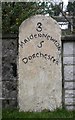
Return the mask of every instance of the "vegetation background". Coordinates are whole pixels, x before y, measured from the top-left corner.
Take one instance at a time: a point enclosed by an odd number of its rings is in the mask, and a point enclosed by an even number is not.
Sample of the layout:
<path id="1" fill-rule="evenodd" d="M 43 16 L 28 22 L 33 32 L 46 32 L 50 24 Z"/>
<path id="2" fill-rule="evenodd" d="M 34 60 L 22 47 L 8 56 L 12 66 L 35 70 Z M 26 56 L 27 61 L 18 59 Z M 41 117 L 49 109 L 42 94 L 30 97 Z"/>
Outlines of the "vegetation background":
<path id="1" fill-rule="evenodd" d="M 72 33 L 73 32 L 75 31 L 75 0 L 72 4 L 72 2 L 69 2 L 65 11 L 63 12 L 63 7 L 62 9 L 63 5 L 63 3 L 56 4 L 55 2 L 55 4 L 52 2 L 2 2 L 2 32 L 5 33 L 18 33 L 19 27 L 20 25 L 23 21 L 31 16 L 38 14 L 40 14 L 47 15 L 52 17 L 55 16 L 59 16 L 62 12 L 64 13 L 63 14 L 65 17 L 67 12 L 68 14 L 68 16 L 72 16 L 73 20 L 73 29 Z M 70 26 L 71 26 L 69 23 L 68 29 L 72 29 L 71 28 Z"/>

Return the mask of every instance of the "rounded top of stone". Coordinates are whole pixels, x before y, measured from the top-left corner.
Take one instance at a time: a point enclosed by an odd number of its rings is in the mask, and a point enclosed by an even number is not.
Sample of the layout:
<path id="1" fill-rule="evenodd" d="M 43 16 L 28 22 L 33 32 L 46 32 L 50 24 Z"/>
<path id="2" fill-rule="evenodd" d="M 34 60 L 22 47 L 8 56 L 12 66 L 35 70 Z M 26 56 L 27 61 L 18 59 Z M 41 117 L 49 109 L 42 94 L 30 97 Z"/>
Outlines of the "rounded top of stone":
<path id="1" fill-rule="evenodd" d="M 34 24 L 38 21 L 39 21 L 40 18 L 40 21 L 45 21 L 45 23 L 54 23 L 57 27 L 58 28 L 60 29 L 58 22 L 56 20 L 49 16 L 38 14 L 39 15 L 35 15 L 28 18 L 22 22 L 19 28 L 19 30 L 25 25 L 26 27 L 27 23 L 28 23 L 28 24 L 32 22 Z M 37 20 L 37 21 L 36 22 L 36 20 Z"/>

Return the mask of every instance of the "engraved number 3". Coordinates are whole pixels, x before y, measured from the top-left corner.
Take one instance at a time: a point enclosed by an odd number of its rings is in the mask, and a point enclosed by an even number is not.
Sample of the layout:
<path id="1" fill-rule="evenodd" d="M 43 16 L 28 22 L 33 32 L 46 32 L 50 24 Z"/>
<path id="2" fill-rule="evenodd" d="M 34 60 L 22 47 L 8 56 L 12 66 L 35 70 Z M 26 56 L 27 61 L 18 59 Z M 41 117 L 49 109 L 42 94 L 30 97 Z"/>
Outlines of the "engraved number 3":
<path id="1" fill-rule="evenodd" d="M 42 24 L 43 23 L 39 22 L 38 21 L 36 30 L 39 32 L 43 31 L 42 30 Z"/>

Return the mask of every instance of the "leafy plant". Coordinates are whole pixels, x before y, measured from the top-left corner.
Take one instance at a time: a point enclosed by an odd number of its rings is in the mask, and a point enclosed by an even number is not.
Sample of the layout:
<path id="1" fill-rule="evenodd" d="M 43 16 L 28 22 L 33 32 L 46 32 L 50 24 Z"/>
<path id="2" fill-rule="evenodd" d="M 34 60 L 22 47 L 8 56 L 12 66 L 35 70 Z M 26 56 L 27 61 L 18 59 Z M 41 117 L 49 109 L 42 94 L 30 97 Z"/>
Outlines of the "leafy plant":
<path id="1" fill-rule="evenodd" d="M 31 16 L 38 14 L 42 14 L 46 15 L 44 14 L 49 14 L 49 16 L 55 15 L 59 15 L 60 12 L 58 8 L 59 5 L 53 5 L 53 3 L 49 2 L 2 2 L 2 32 L 5 33 L 18 33 L 18 30 L 20 25 L 23 21 Z"/>

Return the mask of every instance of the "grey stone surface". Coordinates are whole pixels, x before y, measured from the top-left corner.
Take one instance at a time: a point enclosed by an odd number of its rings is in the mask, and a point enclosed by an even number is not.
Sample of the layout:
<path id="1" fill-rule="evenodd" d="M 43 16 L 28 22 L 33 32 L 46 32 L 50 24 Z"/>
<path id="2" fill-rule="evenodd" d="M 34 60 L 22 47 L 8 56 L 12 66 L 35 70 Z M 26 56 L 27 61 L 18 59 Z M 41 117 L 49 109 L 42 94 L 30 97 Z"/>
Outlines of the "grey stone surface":
<path id="1" fill-rule="evenodd" d="M 61 107 L 62 103 L 62 85 L 61 66 L 61 31 L 57 22 L 50 17 L 49 17 L 42 15 L 36 15 L 38 16 L 34 16 L 28 19 L 21 24 L 19 31 L 19 55 L 18 70 L 19 82 L 19 86 L 18 88 L 19 92 L 18 97 L 20 110 L 25 111 L 41 111 L 44 109 L 54 110 L 55 109 Z M 50 59 L 49 57 L 50 55 Z M 58 60 L 58 64 L 57 62 Z"/>
<path id="2" fill-rule="evenodd" d="M 17 105 L 16 106 L 17 100 L 17 61 L 18 47 L 17 38 L 14 37 L 14 38 L 9 37 L 10 35 L 6 37 L 3 36 L 2 45 L 2 96 L 4 100 L 3 101 L 3 105 L 1 106 L 6 107 L 10 107 L 8 108 L 12 107 L 16 107 Z M 14 100 L 12 99 L 15 98 Z"/>
<path id="3" fill-rule="evenodd" d="M 75 82 L 64 82 L 64 88 L 70 90 L 75 89 Z"/>
<path id="4" fill-rule="evenodd" d="M 16 99 L 6 99 L 2 100 L 2 107 L 5 108 L 17 108 L 17 104 L 18 104 Z"/>
<path id="5" fill-rule="evenodd" d="M 63 56 L 66 56 L 68 55 L 71 56 L 69 55 L 73 56 L 73 50 L 74 52 L 73 46 L 73 42 L 65 42 L 63 46 Z"/>
<path id="6" fill-rule="evenodd" d="M 63 47 L 63 60 L 64 74 L 64 89 L 63 87 L 64 92 L 64 96 L 63 96 L 65 100 L 64 104 L 66 105 L 65 108 L 69 110 L 75 110 L 75 42 L 71 42 L 67 41 L 69 42 L 64 42 Z"/>
<path id="7" fill-rule="evenodd" d="M 70 80 L 68 81 L 74 80 L 74 76 L 73 73 L 74 75 L 73 70 L 73 65 L 69 65 L 71 66 L 67 65 L 65 66 L 64 67 L 64 80 Z"/>
<path id="8" fill-rule="evenodd" d="M 75 42 L 73 42 L 73 53 L 75 57 Z"/>
<path id="9" fill-rule="evenodd" d="M 2 79 L 5 80 L 14 79 L 16 76 L 16 71 L 17 73 L 16 69 L 17 71 L 16 65 L 17 67 L 16 63 L 17 65 L 17 60 L 16 62 L 17 58 L 17 52 L 18 54 L 17 47 L 17 40 L 9 39 L 11 40 L 8 39 L 6 39 L 2 41 Z"/>
<path id="10" fill-rule="evenodd" d="M 0 99 L 2 96 L 2 82 L 0 82 Z"/>
<path id="11" fill-rule="evenodd" d="M 75 82 L 75 65 L 73 65 L 73 76 Z"/>
<path id="12" fill-rule="evenodd" d="M 75 55 L 73 55 L 73 63 L 75 66 Z"/>
<path id="13" fill-rule="evenodd" d="M 75 110 L 75 106 L 73 105 L 69 105 L 71 106 L 65 106 L 67 110 L 72 110 L 70 111 Z M 73 116 L 74 118 L 74 113 Z"/>
<path id="14" fill-rule="evenodd" d="M 0 83 L 2 81 L 2 47 L 0 43 Z M 1 40 L 1 39 L 0 39 Z M 1 42 L 0 42 L 1 43 Z"/>
<path id="15" fill-rule="evenodd" d="M 2 71 L 0 71 L 0 83 L 2 80 Z"/>
<path id="16" fill-rule="evenodd" d="M 75 57 L 71 57 L 69 56 L 67 57 L 63 57 L 63 64 L 70 65 L 68 64 L 72 65 L 75 64 Z"/>
<path id="17" fill-rule="evenodd" d="M 75 90 L 65 90 L 65 97 L 70 98 L 71 98 L 75 97 Z"/>
<path id="18" fill-rule="evenodd" d="M 11 81 L 13 82 L 9 81 L 3 81 L 2 94 L 3 98 L 17 98 L 17 85 L 16 81 Z"/>
<path id="19" fill-rule="evenodd" d="M 68 105 L 75 105 L 75 98 L 65 98 L 65 104 Z"/>

